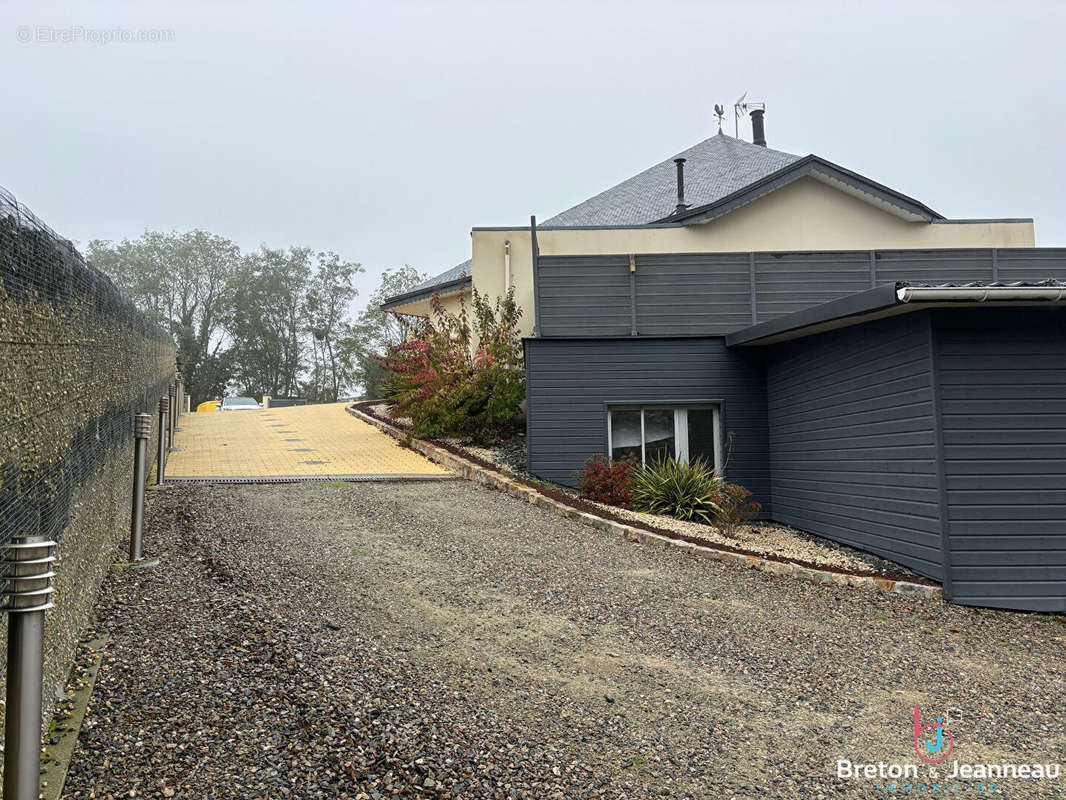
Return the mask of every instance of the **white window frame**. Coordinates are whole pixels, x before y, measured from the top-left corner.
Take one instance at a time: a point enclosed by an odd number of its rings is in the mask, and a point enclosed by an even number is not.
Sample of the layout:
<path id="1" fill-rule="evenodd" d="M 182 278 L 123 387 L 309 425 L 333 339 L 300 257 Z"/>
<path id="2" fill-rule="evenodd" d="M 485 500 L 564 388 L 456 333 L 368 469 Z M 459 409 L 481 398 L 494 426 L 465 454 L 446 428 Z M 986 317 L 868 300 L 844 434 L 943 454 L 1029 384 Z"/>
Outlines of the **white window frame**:
<path id="1" fill-rule="evenodd" d="M 617 411 L 640 411 L 640 437 L 641 463 L 646 464 L 645 410 L 673 410 L 674 422 L 674 440 L 677 460 L 683 463 L 688 463 L 690 455 L 688 437 L 688 410 L 712 410 L 712 424 L 714 469 L 720 472 L 723 467 L 721 424 L 721 403 L 665 404 L 619 404 L 608 404 L 607 411 L 608 455 L 613 458 L 613 413 Z"/>

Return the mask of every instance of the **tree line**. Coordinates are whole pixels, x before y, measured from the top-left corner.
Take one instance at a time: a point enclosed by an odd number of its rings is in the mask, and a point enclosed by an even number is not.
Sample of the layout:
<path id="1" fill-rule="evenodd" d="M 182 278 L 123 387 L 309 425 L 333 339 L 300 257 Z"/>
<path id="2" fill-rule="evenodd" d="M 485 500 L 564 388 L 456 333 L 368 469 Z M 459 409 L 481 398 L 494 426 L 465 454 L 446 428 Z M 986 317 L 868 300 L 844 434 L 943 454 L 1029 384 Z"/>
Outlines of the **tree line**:
<path id="1" fill-rule="evenodd" d="M 384 298 L 408 290 L 425 278 L 409 265 L 385 271 L 365 310 L 356 315 L 352 308 L 358 293 L 352 282 L 364 268 L 332 252 L 303 247 L 276 249 L 264 246 L 245 254 L 232 240 L 197 229 L 186 233 L 147 231 L 137 239 L 117 242 L 94 240 L 87 247 L 88 259 L 111 276 L 121 290 L 172 334 L 184 365 L 186 387 L 195 403 L 233 393 L 244 396 L 304 397 L 311 402 L 332 402 L 350 393 L 379 397 L 380 362 L 375 358 L 403 340 L 403 323 L 377 308 Z"/>

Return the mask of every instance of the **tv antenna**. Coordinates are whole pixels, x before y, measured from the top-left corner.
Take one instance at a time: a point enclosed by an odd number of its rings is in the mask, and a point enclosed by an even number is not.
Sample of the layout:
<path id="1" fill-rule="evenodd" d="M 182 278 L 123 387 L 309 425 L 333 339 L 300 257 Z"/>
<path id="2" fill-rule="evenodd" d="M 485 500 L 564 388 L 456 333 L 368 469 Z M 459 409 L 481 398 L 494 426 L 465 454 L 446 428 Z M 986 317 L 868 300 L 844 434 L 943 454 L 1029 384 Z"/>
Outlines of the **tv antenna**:
<path id="1" fill-rule="evenodd" d="M 747 94 L 746 92 L 734 103 L 735 133 L 735 137 L 739 139 L 739 119 L 748 114 L 750 110 L 761 109 L 765 109 L 765 103 L 746 100 Z"/>
<path id="2" fill-rule="evenodd" d="M 724 109 L 723 105 L 719 104 L 714 104 L 714 112 L 717 118 L 718 124 L 718 132 L 721 133 L 722 131 L 722 126 L 724 115 Z"/>

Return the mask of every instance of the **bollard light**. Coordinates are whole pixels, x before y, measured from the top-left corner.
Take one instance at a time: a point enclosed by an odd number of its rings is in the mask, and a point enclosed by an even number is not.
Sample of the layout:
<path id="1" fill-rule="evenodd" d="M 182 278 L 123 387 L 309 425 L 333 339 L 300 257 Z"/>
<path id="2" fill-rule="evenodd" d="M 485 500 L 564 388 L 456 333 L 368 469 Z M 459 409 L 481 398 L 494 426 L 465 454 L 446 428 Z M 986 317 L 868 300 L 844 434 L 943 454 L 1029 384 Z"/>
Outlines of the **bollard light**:
<path id="1" fill-rule="evenodd" d="M 175 388 L 175 397 L 176 403 L 174 407 L 175 425 L 176 426 L 184 409 L 184 378 L 183 374 L 180 370 L 176 373 Z"/>
<path id="2" fill-rule="evenodd" d="M 167 454 L 167 437 L 169 401 L 165 398 L 160 398 L 158 406 L 159 429 L 157 463 L 157 485 L 161 486 L 164 485 L 165 470 Z"/>
<path id="3" fill-rule="evenodd" d="M 6 586 L 2 596 L 2 610 L 8 614 L 8 639 L 6 677 L 6 706 L 3 797 L 7 800 L 38 800 L 40 789 L 40 743 L 42 720 L 42 701 L 44 612 L 53 606 L 51 599 L 55 543 L 42 536 L 16 536 L 7 544 L 4 562 Z"/>
<path id="4" fill-rule="evenodd" d="M 176 410 L 176 382 L 171 382 L 168 391 L 168 431 L 167 442 L 168 450 L 174 450 L 174 437 Z"/>
<path id="5" fill-rule="evenodd" d="M 138 413 L 134 419 L 134 466 L 129 556 L 131 564 L 142 559 L 142 549 L 145 491 L 147 447 L 151 424 L 151 416 L 146 413 Z"/>

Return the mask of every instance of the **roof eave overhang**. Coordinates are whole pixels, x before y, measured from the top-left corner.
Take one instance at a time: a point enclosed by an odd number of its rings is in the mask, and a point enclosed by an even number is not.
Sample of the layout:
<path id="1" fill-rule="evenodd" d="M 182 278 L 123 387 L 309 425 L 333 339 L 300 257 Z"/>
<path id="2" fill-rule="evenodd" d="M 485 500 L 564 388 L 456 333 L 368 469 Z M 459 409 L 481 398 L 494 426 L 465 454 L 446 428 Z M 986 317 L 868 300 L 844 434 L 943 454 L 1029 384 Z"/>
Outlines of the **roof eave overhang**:
<path id="1" fill-rule="evenodd" d="M 423 289 L 387 298 L 379 307 L 383 311 L 388 311 L 415 302 L 432 298 L 435 293 L 439 292 L 442 296 L 450 294 L 462 289 L 465 285 L 469 284 L 469 279 L 465 276 L 458 279 L 442 283 L 430 289 Z"/>
<path id="2" fill-rule="evenodd" d="M 810 177 L 856 197 L 900 218 L 914 222 L 932 222 L 944 219 L 942 215 L 916 200 L 815 155 L 809 155 L 735 192 L 712 203 L 684 210 L 661 219 L 658 223 L 682 223 L 686 225 L 703 224 L 730 213 L 804 177 Z"/>
<path id="3" fill-rule="evenodd" d="M 1002 286 L 980 287 L 912 287 L 896 284 L 888 284 L 806 309 L 733 332 L 725 337 L 727 346 L 766 346 L 901 314 L 933 308 L 1045 306 L 1066 307 L 1066 287 L 1020 287 Z"/>

